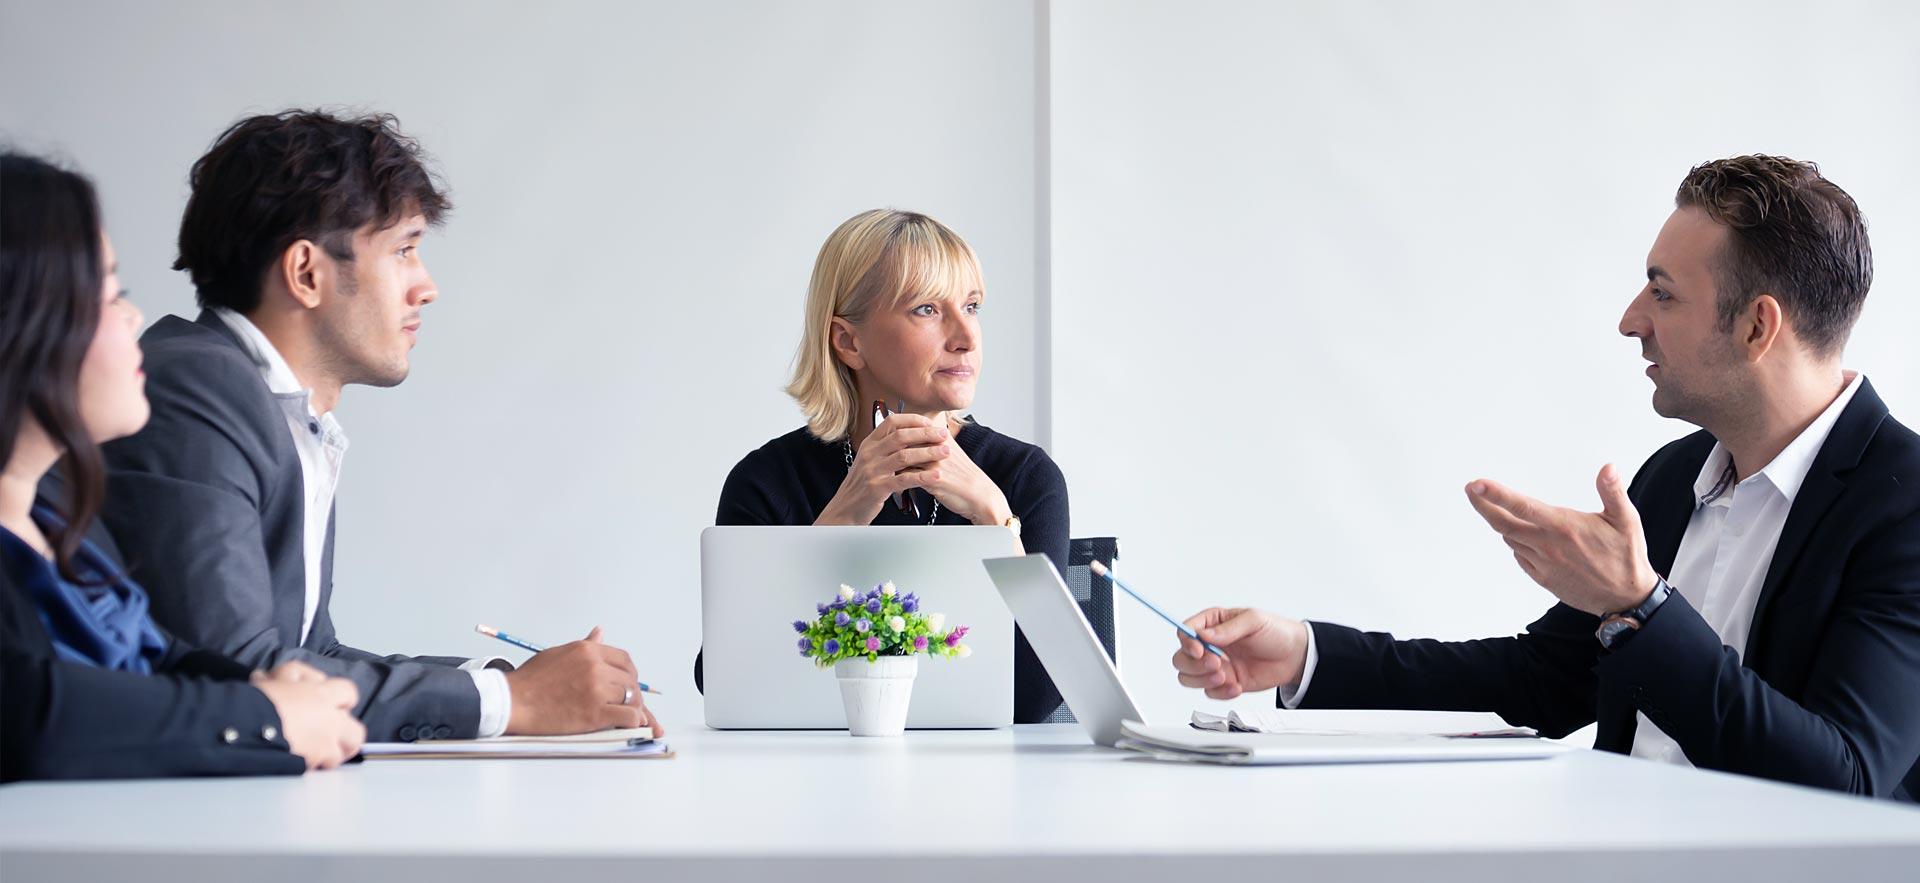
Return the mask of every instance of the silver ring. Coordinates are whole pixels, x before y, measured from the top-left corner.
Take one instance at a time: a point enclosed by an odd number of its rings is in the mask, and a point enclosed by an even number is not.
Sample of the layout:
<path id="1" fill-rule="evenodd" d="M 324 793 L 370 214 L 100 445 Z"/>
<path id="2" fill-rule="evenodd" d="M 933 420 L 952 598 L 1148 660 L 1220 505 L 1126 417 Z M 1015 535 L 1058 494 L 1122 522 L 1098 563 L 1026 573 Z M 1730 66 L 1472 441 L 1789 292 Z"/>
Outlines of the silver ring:
<path id="1" fill-rule="evenodd" d="M 634 688 L 630 685 L 626 687 L 621 704 L 624 705 L 629 705 L 632 703 L 634 696 Z"/>

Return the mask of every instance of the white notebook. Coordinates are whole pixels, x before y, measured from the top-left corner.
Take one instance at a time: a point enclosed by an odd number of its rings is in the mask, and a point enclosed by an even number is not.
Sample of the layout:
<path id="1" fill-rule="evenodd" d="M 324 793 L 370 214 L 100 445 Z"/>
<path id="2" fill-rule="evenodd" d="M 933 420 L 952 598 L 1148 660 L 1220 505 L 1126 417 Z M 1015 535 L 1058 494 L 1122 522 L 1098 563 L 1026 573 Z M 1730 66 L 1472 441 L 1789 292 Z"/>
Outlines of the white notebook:
<path id="1" fill-rule="evenodd" d="M 506 736 L 486 739 L 369 743 L 363 746 L 362 755 L 369 759 L 604 758 L 670 758 L 674 756 L 666 743 L 653 739 L 651 729 L 620 729 L 583 734 L 560 736 Z"/>
<path id="2" fill-rule="evenodd" d="M 1565 746 L 1540 738 L 1533 729 L 1512 727 L 1492 713 L 1389 710 L 1249 709 L 1218 715 L 1196 710 L 1188 726 L 1154 726 L 1131 721 L 1124 723 L 1120 746 L 1166 759 L 1233 764 L 1294 764 L 1424 762 L 1455 760 L 1500 760 L 1542 758 L 1563 752 Z"/>
<path id="3" fill-rule="evenodd" d="M 1495 713 L 1473 712 L 1383 710 L 1260 709 L 1256 710 L 1234 710 L 1223 716 L 1200 711 L 1192 712 L 1192 728 L 1217 732 L 1282 733 L 1301 735 L 1345 735 L 1372 734 L 1430 735 L 1470 738 L 1538 737 L 1538 733 L 1530 728 L 1510 726 Z"/>
<path id="4" fill-rule="evenodd" d="M 1546 758 L 1568 750 L 1560 743 L 1534 737 L 1476 738 L 1436 734 L 1430 730 L 1410 732 L 1407 725 L 1394 730 L 1368 732 L 1334 726 L 1302 727 L 1278 732 L 1219 732 L 1182 725 L 1151 725 L 1125 720 L 1117 747 L 1138 751 L 1158 759 L 1226 764 L 1263 765 L 1513 760 Z"/>

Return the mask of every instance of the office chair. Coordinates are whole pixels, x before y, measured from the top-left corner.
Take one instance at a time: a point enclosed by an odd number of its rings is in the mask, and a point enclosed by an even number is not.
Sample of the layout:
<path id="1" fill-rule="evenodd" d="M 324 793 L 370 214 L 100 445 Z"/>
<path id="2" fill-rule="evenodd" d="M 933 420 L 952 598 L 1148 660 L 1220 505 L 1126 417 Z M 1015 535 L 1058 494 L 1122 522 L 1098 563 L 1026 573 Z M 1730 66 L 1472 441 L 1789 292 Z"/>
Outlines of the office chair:
<path id="1" fill-rule="evenodd" d="M 1067 568 L 1063 577 L 1086 619 L 1101 642 L 1110 660 L 1117 660 L 1113 602 L 1113 585 L 1108 577 L 1095 575 L 1088 566 L 1090 561 L 1099 560 L 1111 568 L 1117 568 L 1119 542 L 1115 537 L 1071 538 Z M 1045 721 L 1050 723 L 1076 722 L 1071 710 L 1064 702 Z"/>

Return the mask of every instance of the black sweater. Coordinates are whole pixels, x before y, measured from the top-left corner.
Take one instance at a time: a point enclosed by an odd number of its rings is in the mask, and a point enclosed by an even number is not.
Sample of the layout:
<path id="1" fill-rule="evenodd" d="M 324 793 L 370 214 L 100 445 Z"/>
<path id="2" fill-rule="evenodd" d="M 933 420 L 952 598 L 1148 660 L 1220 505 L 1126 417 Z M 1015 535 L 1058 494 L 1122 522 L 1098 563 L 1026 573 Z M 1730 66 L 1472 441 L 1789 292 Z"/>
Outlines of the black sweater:
<path id="1" fill-rule="evenodd" d="M 812 525 L 831 500 L 847 474 L 844 444 L 821 442 L 804 427 L 774 439 L 743 458 L 729 474 L 721 494 L 716 519 L 718 525 Z M 954 436 L 961 450 L 999 487 L 1022 524 L 1021 542 L 1028 553 L 1045 553 L 1063 573 L 1066 569 L 1069 541 L 1068 491 L 1061 471 L 1042 449 L 970 422 Z M 1061 703 L 1060 695 L 1024 636 L 1015 628 L 1015 723 L 1043 722 Z M 872 523 L 876 525 L 902 525 L 916 522 L 887 503 Z M 942 507 L 936 525 L 963 525 L 969 522 Z M 929 505 L 924 495 L 920 503 L 923 514 Z"/>

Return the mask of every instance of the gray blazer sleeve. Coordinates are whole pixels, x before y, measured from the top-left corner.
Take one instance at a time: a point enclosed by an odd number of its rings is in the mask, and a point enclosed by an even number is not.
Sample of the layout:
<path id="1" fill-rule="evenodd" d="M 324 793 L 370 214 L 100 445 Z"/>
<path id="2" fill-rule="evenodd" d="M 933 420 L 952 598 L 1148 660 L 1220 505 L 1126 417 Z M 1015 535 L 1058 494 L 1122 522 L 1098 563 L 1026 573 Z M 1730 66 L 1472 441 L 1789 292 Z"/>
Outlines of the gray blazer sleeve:
<path id="1" fill-rule="evenodd" d="M 338 644 L 323 602 L 315 622 L 327 622 L 324 642 L 299 642 L 304 580 L 299 527 L 305 511 L 299 464 L 283 418 L 250 360 L 234 346 L 150 348 L 147 366 L 152 418 L 141 434 L 105 446 L 110 472 L 105 518 L 136 581 L 149 592 L 154 620 L 186 643 L 219 652 L 258 669 L 295 659 L 356 682 L 361 697 L 356 712 L 367 725 L 370 740 L 385 741 L 424 731 L 469 738 L 477 733 L 480 698 L 470 673 L 401 656 L 379 657 Z"/>

